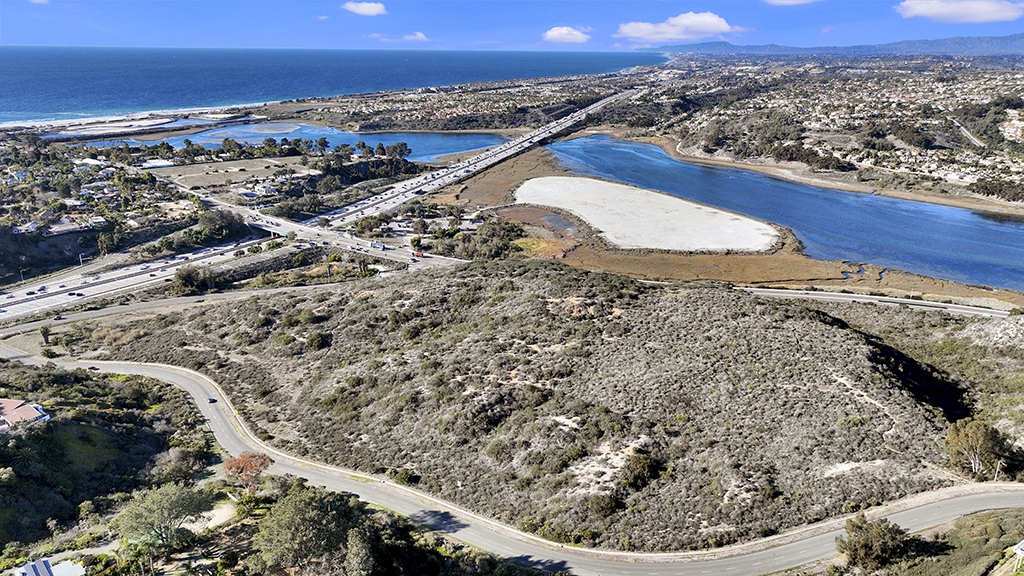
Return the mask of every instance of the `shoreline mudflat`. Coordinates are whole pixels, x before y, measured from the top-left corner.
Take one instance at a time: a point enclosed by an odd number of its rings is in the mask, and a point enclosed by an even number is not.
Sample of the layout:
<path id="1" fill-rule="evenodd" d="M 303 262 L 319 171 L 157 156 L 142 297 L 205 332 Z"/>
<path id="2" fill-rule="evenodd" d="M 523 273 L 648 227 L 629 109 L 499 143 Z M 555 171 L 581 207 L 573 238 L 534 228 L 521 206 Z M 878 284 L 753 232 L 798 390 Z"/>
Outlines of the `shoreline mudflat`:
<path id="1" fill-rule="evenodd" d="M 515 192 L 516 202 L 547 206 L 568 211 L 584 220 L 609 242 L 620 248 L 667 250 L 686 252 L 725 252 L 729 251 L 758 252 L 772 250 L 780 240 L 780 235 L 772 226 L 747 217 L 658 192 L 592 178 L 572 176 L 548 176 L 526 180 Z"/>

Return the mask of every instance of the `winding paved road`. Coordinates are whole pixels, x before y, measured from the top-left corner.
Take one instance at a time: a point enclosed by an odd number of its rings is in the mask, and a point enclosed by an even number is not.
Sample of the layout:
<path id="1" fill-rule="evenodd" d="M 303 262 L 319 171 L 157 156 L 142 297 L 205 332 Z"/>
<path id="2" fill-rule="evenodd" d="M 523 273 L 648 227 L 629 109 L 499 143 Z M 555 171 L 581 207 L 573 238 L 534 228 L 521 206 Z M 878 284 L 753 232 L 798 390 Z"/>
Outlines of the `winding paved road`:
<path id="1" fill-rule="evenodd" d="M 763 540 L 705 552 L 649 554 L 564 548 L 482 517 L 462 508 L 388 481 L 292 457 L 262 444 L 243 425 L 225 395 L 213 380 L 197 372 L 173 366 L 124 362 L 88 362 L 113 373 L 138 374 L 161 379 L 181 387 L 193 397 L 221 446 L 234 456 L 244 451 L 264 451 L 272 454 L 276 461 L 270 470 L 276 474 L 290 473 L 335 491 L 351 493 L 363 499 L 424 523 L 472 545 L 515 561 L 550 570 L 565 570 L 577 575 L 598 576 L 604 574 L 648 575 L 763 574 L 797 566 L 834 555 L 834 538 L 842 532 L 843 518 L 802 528 Z M 1007 482 L 957 487 L 918 495 L 868 512 L 869 518 L 886 517 L 911 531 L 925 529 L 976 511 L 1012 507 L 1024 507 L 1024 486 Z M 0 357 L 38 365 L 47 361 L 0 343 Z M 35 324 L 0 329 L 0 336 L 36 329 Z M 57 362 L 61 367 L 80 368 L 87 363 Z M 97 315 L 100 311 L 92 311 L 73 318 Z M 218 401 L 210 404 L 206 398 L 214 398 Z"/>

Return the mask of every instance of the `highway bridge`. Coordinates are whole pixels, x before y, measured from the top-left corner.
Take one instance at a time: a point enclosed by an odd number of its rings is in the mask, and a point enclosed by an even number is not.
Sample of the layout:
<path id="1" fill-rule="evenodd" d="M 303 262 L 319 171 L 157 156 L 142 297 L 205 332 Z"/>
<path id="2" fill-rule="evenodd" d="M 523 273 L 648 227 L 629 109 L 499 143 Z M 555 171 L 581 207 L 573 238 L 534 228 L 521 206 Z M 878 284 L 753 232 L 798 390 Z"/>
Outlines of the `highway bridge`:
<path id="1" fill-rule="evenodd" d="M 332 226 L 345 226 L 357 220 L 396 208 L 420 195 L 457 182 L 527 150 L 585 120 L 588 116 L 608 105 L 633 96 L 637 91 L 630 90 L 603 99 L 572 114 L 548 124 L 514 140 L 506 142 L 462 162 L 401 183 L 380 194 L 334 212 L 304 222 L 308 227 L 321 217 L 329 218 Z"/>

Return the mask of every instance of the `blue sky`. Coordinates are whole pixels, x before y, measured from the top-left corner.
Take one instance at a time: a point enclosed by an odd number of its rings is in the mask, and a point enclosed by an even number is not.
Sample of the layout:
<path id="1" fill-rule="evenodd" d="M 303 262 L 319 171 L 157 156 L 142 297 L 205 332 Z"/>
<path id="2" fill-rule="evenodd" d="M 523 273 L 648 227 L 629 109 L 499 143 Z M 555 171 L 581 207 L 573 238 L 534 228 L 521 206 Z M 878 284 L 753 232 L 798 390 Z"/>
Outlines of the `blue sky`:
<path id="1" fill-rule="evenodd" d="M 1024 0 L 741 0 L 719 1 L 503 0 L 341 2 L 335 1 L 152 0 L 148 1 L 0 0 L 0 45 L 298 48 L 498 50 L 574 50 L 617 51 L 646 46 L 724 40 L 737 44 L 781 44 L 797 46 L 851 45 L 960 36 L 998 36 L 1024 32 Z"/>

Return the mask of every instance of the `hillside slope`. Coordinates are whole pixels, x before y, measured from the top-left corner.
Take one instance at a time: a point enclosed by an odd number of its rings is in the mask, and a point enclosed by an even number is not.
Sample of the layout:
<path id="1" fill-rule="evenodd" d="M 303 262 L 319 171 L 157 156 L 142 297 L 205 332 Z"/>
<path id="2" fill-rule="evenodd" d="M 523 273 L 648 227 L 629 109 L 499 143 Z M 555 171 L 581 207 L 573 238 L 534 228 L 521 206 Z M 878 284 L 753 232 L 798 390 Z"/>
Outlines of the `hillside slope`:
<path id="1" fill-rule="evenodd" d="M 307 294 L 254 297 L 242 303 L 209 306 L 93 332 L 95 346 L 112 357 L 173 363 L 198 369 L 218 380 L 265 438 L 282 449 L 370 472 L 383 472 L 488 515 L 555 540 L 624 549 L 669 550 L 715 546 L 772 532 L 947 483 L 925 465 L 945 461 L 941 446 L 945 420 L 965 413 L 961 391 L 922 365 L 829 314 L 789 302 L 763 300 L 719 286 L 650 287 L 625 278 L 539 262 L 484 263 L 406 277 L 369 280 Z"/>

